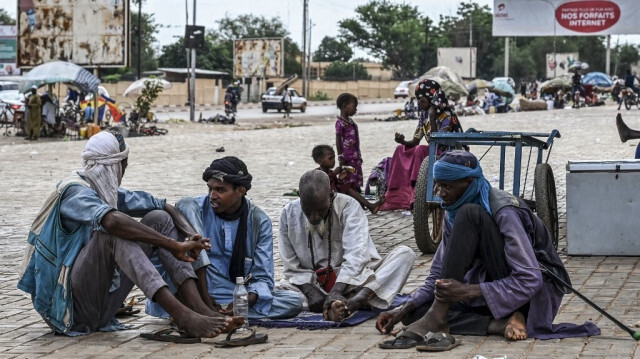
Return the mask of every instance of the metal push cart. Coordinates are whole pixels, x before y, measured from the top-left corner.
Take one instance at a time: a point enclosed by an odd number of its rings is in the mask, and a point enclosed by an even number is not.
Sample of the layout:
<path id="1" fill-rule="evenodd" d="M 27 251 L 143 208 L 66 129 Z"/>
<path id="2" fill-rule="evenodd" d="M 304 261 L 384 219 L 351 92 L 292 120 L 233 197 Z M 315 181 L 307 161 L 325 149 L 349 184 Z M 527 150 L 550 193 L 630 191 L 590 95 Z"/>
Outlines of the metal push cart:
<path id="1" fill-rule="evenodd" d="M 429 155 L 421 165 L 415 188 L 414 217 L 414 232 L 417 245 L 421 253 L 434 253 L 441 241 L 444 212 L 440 205 L 441 200 L 434 192 L 433 166 L 436 159 L 436 149 L 442 145 L 461 149 L 462 145 L 500 147 L 500 165 L 499 188 L 504 190 L 505 173 L 506 147 L 514 147 L 515 151 L 512 192 L 516 196 L 523 196 L 520 192 L 520 184 L 522 172 L 522 153 L 523 147 L 530 147 L 529 156 L 525 173 L 525 187 L 533 150 L 537 148 L 536 163 L 534 173 L 534 187 L 535 199 L 524 199 L 543 221 L 551 233 L 554 245 L 557 247 L 559 233 L 557 200 L 554 176 L 551 167 L 547 162 L 555 138 L 560 138 L 560 132 L 554 129 L 551 133 L 480 131 L 471 128 L 462 133 L 440 132 L 431 133 L 429 140 Z M 543 163 L 543 150 L 548 150 L 546 157 Z"/>

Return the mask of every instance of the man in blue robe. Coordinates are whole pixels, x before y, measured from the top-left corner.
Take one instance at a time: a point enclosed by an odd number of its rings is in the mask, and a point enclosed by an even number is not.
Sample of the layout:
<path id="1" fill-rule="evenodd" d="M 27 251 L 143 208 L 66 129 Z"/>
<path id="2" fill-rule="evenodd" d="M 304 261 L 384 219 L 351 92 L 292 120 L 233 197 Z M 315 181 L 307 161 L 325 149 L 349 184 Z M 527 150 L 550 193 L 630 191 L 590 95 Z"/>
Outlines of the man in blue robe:
<path id="1" fill-rule="evenodd" d="M 302 309 L 303 298 L 299 292 L 285 290 L 274 290 L 273 238 L 271 221 L 262 210 L 246 198 L 246 193 L 251 187 L 252 177 L 243 161 L 233 156 L 228 156 L 213 161 L 203 174 L 202 178 L 207 184 L 209 194 L 196 197 L 185 197 L 175 205 L 185 216 L 198 233 L 206 238 L 210 238 L 211 248 L 202 252 L 199 261 L 194 263 L 194 268 L 199 280 L 199 291 L 204 300 L 212 308 L 226 314 L 232 314 L 233 293 L 237 277 L 243 277 L 249 294 L 249 319 L 295 317 Z M 148 302 L 146 310 L 151 315 L 165 317 L 166 313 L 156 303 Z M 158 270 L 164 274 L 164 269 L 158 264 Z"/>

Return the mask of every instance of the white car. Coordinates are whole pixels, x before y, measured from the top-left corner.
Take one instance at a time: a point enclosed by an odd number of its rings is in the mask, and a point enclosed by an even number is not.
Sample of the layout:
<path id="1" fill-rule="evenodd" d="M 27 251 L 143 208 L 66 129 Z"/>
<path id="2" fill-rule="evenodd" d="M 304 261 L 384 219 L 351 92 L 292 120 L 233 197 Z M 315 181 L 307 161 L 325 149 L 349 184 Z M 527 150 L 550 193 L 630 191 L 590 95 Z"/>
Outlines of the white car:
<path id="1" fill-rule="evenodd" d="M 12 122 L 13 120 L 13 113 L 18 112 L 24 113 L 25 109 L 25 98 L 23 94 L 19 92 L 18 84 L 14 82 L 0 81 L 0 113 L 4 113 L 6 106 L 10 107 L 11 111 L 7 110 L 7 116 L 6 121 Z M 2 121 L 5 121 L 3 118 Z"/>
<path id="2" fill-rule="evenodd" d="M 283 110 L 282 100 L 283 94 L 275 95 L 276 87 L 270 87 L 262 96 L 262 111 L 266 113 L 268 109 L 274 109 L 280 112 Z M 307 104 L 307 99 L 299 95 L 295 89 L 289 87 L 288 90 L 291 98 L 292 104 L 292 109 L 299 109 L 303 114 L 306 110 Z"/>
<path id="3" fill-rule="evenodd" d="M 412 81 L 403 81 L 398 84 L 394 91 L 394 98 L 396 99 L 400 97 L 404 98 L 411 97 L 410 90 L 408 86 L 411 82 Z"/>
<path id="4" fill-rule="evenodd" d="M 494 84 L 497 82 L 507 82 L 515 91 L 516 86 L 515 81 L 510 77 L 496 77 L 491 80 Z"/>

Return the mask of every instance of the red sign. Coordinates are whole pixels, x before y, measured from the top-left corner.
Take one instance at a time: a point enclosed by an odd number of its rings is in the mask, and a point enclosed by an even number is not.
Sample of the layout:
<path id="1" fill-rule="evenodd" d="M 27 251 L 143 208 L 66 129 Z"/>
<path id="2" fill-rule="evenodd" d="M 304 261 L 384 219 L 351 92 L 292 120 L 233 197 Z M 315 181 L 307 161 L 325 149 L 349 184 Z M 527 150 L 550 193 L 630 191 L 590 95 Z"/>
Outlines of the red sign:
<path id="1" fill-rule="evenodd" d="M 586 33 L 598 32 L 609 28 L 618 22 L 620 18 L 620 8 L 616 3 L 609 1 L 602 1 L 595 0 L 591 1 L 578 1 L 565 3 L 561 5 L 556 9 L 555 14 L 557 22 L 565 28 L 574 31 Z"/>

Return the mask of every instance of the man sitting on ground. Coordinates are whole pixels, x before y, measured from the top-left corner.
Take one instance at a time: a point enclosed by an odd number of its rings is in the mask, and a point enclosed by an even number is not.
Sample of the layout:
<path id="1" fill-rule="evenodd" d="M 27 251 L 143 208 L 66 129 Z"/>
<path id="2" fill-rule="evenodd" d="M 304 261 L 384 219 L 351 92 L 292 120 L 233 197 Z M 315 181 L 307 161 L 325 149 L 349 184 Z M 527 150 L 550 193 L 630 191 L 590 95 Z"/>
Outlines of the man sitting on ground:
<path id="1" fill-rule="evenodd" d="M 398 246 L 385 257 L 381 259 L 369 234 L 368 221 L 364 211 L 356 200 L 344 194 L 331 192 L 329 177 L 321 170 L 310 170 L 303 175 L 299 184 L 300 198 L 287 204 L 281 212 L 279 241 L 280 255 L 283 263 L 285 280 L 300 290 L 307 298 L 309 311 L 323 312 L 325 320 L 341 321 L 360 308 L 371 306 L 384 309 L 389 307 L 407 279 L 416 256 L 411 249 L 405 246 Z"/>
<path id="2" fill-rule="evenodd" d="M 232 306 L 233 294 L 237 277 L 243 277 L 247 286 L 249 306 L 249 318 L 254 319 L 267 317 L 273 319 L 295 317 L 302 309 L 303 298 L 299 292 L 285 290 L 274 290 L 273 238 L 271 221 L 262 210 L 246 198 L 246 193 L 251 187 L 252 176 L 243 161 L 234 156 L 227 156 L 213 161 L 209 167 L 205 169 L 202 178 L 207 184 L 209 194 L 196 197 L 185 197 L 175 205 L 186 217 L 199 234 L 211 239 L 211 248 L 204 250 L 199 261 L 194 262 L 194 268 L 199 280 L 199 290 L 204 301 L 213 309 L 229 315 L 233 314 Z M 147 313 L 156 316 L 164 317 L 168 315 L 157 303 L 147 302 Z M 157 263 L 158 270 L 166 277 L 166 273 L 161 264 Z M 225 310 L 221 308 L 223 304 L 228 304 Z"/>
<path id="3" fill-rule="evenodd" d="M 196 234 L 182 215 L 173 207 L 145 192 L 139 191 L 132 192 L 119 187 L 128 163 L 129 148 L 121 135 L 103 131 L 89 139 L 82 154 L 83 167 L 61 182 L 48 198 L 32 225 L 24 258 L 20 270 L 19 288 L 31 294 L 35 309 L 55 332 L 76 335 L 97 331 L 124 329 L 113 317 L 135 284 L 149 298 L 158 302 L 172 317 L 176 326 L 190 337 L 213 337 L 242 323 L 242 318 L 228 318 L 208 308 L 198 294 L 195 275 L 190 263 L 197 259 L 200 251 L 210 246 L 209 241 Z M 148 258 L 154 251 L 158 253 L 178 289 L 179 297 L 174 296 Z M 190 237 L 186 242 L 176 242 L 179 232 Z M 144 215 L 141 223 L 126 215 Z"/>
<path id="4" fill-rule="evenodd" d="M 504 191 L 492 187 L 484 177 L 478 159 L 468 151 L 455 150 L 444 154 L 434 165 L 434 178 L 446 213 L 441 243 L 434 257 L 429 275 L 425 282 L 401 309 L 381 313 L 375 327 L 384 334 L 390 333 L 396 323 L 411 324 L 394 339 L 379 343 L 380 347 L 387 349 L 402 349 L 417 346 L 421 350 L 447 350 L 459 344 L 448 333 L 466 335 L 502 334 L 507 340 L 525 340 L 528 336 L 543 339 L 595 335 L 599 334 L 599 328 L 588 322 L 581 326 L 570 324 L 552 325 L 564 295 L 568 289 L 556 284 L 548 277 L 543 275 L 543 267 L 570 284 L 568 275 L 552 243 L 551 236 L 544 224 L 527 206 L 523 200 Z"/>

